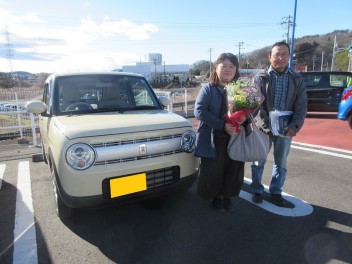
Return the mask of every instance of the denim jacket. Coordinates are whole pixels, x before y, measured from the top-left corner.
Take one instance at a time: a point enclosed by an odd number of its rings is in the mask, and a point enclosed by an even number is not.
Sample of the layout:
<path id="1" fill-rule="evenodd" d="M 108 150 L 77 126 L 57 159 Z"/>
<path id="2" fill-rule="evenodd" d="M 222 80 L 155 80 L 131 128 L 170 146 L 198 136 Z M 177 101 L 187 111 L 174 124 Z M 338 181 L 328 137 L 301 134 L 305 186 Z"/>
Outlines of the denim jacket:
<path id="1" fill-rule="evenodd" d="M 216 157 L 216 147 L 214 142 L 215 130 L 224 131 L 225 121 L 221 115 L 221 111 L 222 97 L 220 90 L 215 86 L 211 85 L 211 83 L 207 83 L 207 84 L 203 86 L 198 95 L 195 103 L 194 112 L 195 117 L 200 121 L 198 126 L 196 138 L 196 142 L 195 155 L 199 157 L 214 158 Z"/>

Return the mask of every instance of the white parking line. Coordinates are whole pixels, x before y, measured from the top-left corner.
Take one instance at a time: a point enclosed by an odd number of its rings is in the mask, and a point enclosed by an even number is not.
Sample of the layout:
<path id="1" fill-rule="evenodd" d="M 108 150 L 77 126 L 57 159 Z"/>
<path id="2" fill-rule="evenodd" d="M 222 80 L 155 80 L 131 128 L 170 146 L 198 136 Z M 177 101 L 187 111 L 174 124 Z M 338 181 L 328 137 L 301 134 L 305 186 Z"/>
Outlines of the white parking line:
<path id="1" fill-rule="evenodd" d="M 245 191 L 241 190 L 240 195 L 240 197 L 258 206 L 259 207 L 272 213 L 284 216 L 295 217 L 299 217 L 308 215 L 312 213 L 313 212 L 313 208 L 310 204 L 305 201 L 284 192 L 282 192 L 282 196 L 288 201 L 292 203 L 296 207 L 292 208 L 279 207 L 271 203 L 264 200 L 259 204 L 252 202 L 252 194 L 249 193 Z M 244 182 L 249 185 L 250 185 L 252 181 L 248 178 L 244 178 Z M 268 186 L 264 185 L 264 191 L 268 193 L 270 191 L 269 190 Z"/>
<path id="2" fill-rule="evenodd" d="M 338 157 L 349 159 L 352 159 L 352 155 L 346 155 L 333 152 L 321 150 L 310 148 L 303 147 L 297 146 L 292 145 L 291 147 L 297 149 L 313 152 L 314 152 L 327 155 Z"/>
<path id="3" fill-rule="evenodd" d="M 2 184 L 3 178 L 6 167 L 6 164 L 0 164 L 0 188 L 1 190 Z"/>
<path id="4" fill-rule="evenodd" d="M 36 231 L 35 229 L 33 204 L 31 190 L 31 185 L 29 165 L 29 161 L 19 162 L 18 173 L 17 187 L 16 206 L 15 223 L 14 236 L 14 240 L 13 263 L 16 264 L 28 263 L 29 264 L 38 264 L 36 237 Z"/>

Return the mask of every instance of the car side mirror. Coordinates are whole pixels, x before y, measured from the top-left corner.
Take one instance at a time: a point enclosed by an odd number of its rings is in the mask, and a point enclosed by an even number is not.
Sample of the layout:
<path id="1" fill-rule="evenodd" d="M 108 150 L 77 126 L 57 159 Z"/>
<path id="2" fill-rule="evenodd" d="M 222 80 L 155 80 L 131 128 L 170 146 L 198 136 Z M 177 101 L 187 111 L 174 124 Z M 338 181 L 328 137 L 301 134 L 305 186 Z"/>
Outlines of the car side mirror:
<path id="1" fill-rule="evenodd" d="M 26 107 L 27 111 L 34 114 L 39 114 L 46 113 L 47 109 L 47 105 L 43 102 L 39 100 L 35 100 L 27 102 Z"/>
<path id="2" fill-rule="evenodd" d="M 166 106 L 170 105 L 170 100 L 165 96 L 161 96 L 158 98 L 161 104 L 165 107 L 168 107 Z"/>

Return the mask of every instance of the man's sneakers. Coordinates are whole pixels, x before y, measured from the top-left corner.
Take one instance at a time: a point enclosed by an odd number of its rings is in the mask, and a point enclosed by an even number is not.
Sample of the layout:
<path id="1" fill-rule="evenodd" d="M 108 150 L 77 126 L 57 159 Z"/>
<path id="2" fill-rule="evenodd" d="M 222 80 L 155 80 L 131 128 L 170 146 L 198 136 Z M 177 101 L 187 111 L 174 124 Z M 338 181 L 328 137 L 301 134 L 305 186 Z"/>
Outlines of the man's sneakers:
<path id="1" fill-rule="evenodd" d="M 285 207 L 287 205 L 287 201 L 283 198 L 281 194 L 270 194 L 270 201 L 274 204 L 280 207 Z M 262 203 L 262 200 L 261 193 L 253 193 L 252 197 L 252 201 L 257 204 Z"/>
<path id="2" fill-rule="evenodd" d="M 225 211 L 230 212 L 234 211 L 234 209 L 232 201 L 230 197 L 224 197 L 223 202 L 224 207 Z"/>
<path id="3" fill-rule="evenodd" d="M 287 203 L 287 201 L 283 198 L 281 194 L 270 194 L 270 199 L 272 203 L 280 207 L 284 207 Z"/>
<path id="4" fill-rule="evenodd" d="M 255 203 L 260 204 L 258 203 L 262 203 L 262 198 L 260 193 L 253 193 L 252 197 L 252 201 Z"/>

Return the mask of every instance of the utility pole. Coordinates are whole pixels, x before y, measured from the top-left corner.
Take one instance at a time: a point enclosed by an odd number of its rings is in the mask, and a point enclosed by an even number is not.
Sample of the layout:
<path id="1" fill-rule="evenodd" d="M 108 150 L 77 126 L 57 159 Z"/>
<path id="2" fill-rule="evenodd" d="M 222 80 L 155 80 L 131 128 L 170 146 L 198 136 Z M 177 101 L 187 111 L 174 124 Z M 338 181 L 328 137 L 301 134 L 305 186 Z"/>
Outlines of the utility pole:
<path id="1" fill-rule="evenodd" d="M 208 50 L 210 54 L 210 58 L 209 65 L 210 63 L 209 70 L 209 76 L 210 78 L 210 74 L 212 70 L 212 63 L 211 56 L 212 48 L 208 48 L 210 49 Z"/>
<path id="2" fill-rule="evenodd" d="M 242 48 L 243 50 L 242 46 L 244 45 L 244 42 L 239 42 L 238 47 L 238 60 L 240 64 L 241 50 Z"/>
<path id="3" fill-rule="evenodd" d="M 334 69 L 334 64 L 336 55 L 337 45 L 336 36 L 335 34 L 334 43 L 333 52 L 331 66 L 331 71 L 335 70 Z"/>
<path id="4" fill-rule="evenodd" d="M 287 30 L 286 43 L 289 43 L 290 41 L 289 35 L 290 33 L 290 28 L 292 25 L 291 16 L 289 15 L 288 17 L 284 17 L 283 19 L 287 20 L 282 22 L 279 24 L 283 25 L 287 24 Z"/>
<path id="5" fill-rule="evenodd" d="M 156 65 L 157 59 L 155 58 L 153 59 L 154 63 L 154 83 L 156 83 Z"/>
<path id="6" fill-rule="evenodd" d="M 289 68 L 293 69 L 293 61 L 294 45 L 295 28 L 296 22 L 296 18 L 297 4 L 297 0 L 295 0 L 294 11 L 293 24 L 292 35 L 291 40 L 290 53 Z"/>

